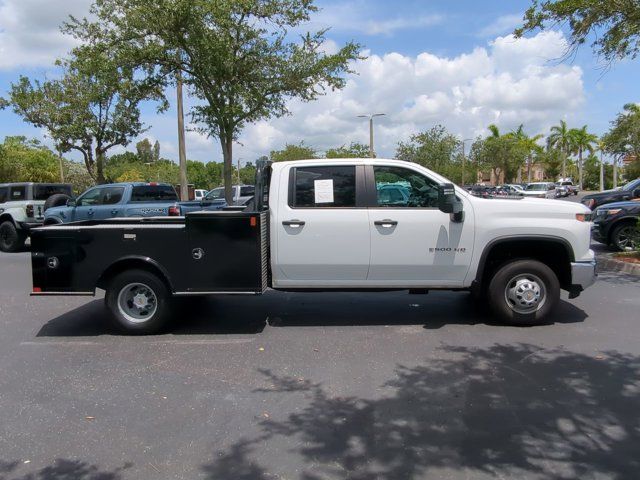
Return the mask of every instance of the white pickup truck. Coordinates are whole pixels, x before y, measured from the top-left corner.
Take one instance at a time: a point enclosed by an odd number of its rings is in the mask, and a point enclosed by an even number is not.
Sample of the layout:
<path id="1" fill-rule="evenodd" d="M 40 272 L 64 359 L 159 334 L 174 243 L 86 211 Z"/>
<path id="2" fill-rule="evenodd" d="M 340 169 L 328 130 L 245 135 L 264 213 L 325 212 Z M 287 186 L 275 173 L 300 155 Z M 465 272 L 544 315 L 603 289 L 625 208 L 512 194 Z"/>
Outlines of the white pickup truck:
<path id="1" fill-rule="evenodd" d="M 155 333 L 172 318 L 169 299 L 173 296 L 220 294 L 260 294 L 268 288 L 293 291 L 360 290 L 412 290 L 417 293 L 435 289 L 472 291 L 481 301 L 490 304 L 499 318 L 511 324 L 540 324 L 558 302 L 561 288 L 568 291 L 572 299 L 595 281 L 595 258 L 590 246 L 590 210 L 580 204 L 550 200 L 477 198 L 420 165 L 395 160 L 323 159 L 280 163 L 259 162 L 257 172 L 255 201 L 244 209 L 237 207 L 215 212 L 194 212 L 183 218 L 87 222 L 37 229 L 33 235 L 33 295 L 95 294 L 96 288 L 106 289 L 106 302 L 117 325 L 129 333 Z"/>

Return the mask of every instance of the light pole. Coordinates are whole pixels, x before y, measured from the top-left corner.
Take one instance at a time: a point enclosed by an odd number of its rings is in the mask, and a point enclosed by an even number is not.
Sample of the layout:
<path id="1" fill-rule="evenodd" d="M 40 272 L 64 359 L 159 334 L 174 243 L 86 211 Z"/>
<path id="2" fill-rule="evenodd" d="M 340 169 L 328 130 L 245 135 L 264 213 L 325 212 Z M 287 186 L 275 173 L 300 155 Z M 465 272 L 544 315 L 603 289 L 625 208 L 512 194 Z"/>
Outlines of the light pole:
<path id="1" fill-rule="evenodd" d="M 465 147 L 465 143 L 468 141 L 473 141 L 473 139 L 472 138 L 462 139 L 462 167 L 461 184 L 464 188 L 465 182 L 465 174 L 466 164 Z"/>
<path id="2" fill-rule="evenodd" d="M 366 115 L 358 115 L 358 118 L 368 118 L 369 120 L 370 136 L 370 149 L 370 158 L 374 158 L 375 154 L 374 153 L 374 141 L 373 118 L 376 117 L 383 116 L 386 114 L 382 113 L 374 113 L 376 114 Z"/>

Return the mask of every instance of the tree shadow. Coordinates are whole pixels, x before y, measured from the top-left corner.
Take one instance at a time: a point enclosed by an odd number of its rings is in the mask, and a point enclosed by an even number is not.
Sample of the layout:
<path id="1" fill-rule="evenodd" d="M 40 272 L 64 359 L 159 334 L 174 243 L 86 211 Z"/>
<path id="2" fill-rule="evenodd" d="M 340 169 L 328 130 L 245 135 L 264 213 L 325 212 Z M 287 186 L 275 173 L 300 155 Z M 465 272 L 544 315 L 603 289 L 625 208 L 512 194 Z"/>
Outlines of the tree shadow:
<path id="1" fill-rule="evenodd" d="M 528 344 L 504 345 L 497 344 L 489 348 L 443 347 L 438 356 L 424 365 L 397 367 L 394 378 L 382 385 L 377 398 L 342 397 L 331 395 L 332 387 L 262 370 L 271 387 L 260 392 L 270 391 L 276 400 L 291 395 L 301 395 L 309 400 L 305 408 L 298 409 L 281 419 L 267 418 L 260 421 L 260 432 L 255 438 L 243 439 L 217 454 L 214 461 L 202 467 L 208 479 L 234 478 L 248 480 L 286 477 L 307 480 L 331 479 L 378 480 L 414 479 L 434 476 L 450 478 L 502 478 L 569 479 L 606 478 L 619 480 L 636 478 L 640 469 L 640 357 L 612 351 L 589 355 L 557 349 L 547 350 Z M 290 472 L 278 471 L 279 464 L 265 466 L 270 458 L 262 453 L 273 450 L 267 443 L 287 444 L 286 454 L 295 456 L 302 466 L 297 477 Z"/>
<path id="2" fill-rule="evenodd" d="M 133 465 L 128 463 L 113 470 L 102 470 L 98 466 L 81 461 L 65 459 L 56 459 L 54 463 L 36 471 L 18 475 L 18 470 L 23 462 L 18 461 L 6 462 L 0 460 L 0 480 L 118 480 L 122 479 L 122 472 Z"/>
<path id="3" fill-rule="evenodd" d="M 469 293 L 434 291 L 427 295 L 410 295 L 405 292 L 352 292 L 292 293 L 271 291 L 262 296 L 225 296 L 179 299 L 174 310 L 174 321 L 167 332 L 176 335 L 212 334 L 259 334 L 267 324 L 274 327 L 410 325 L 423 325 L 425 329 L 438 329 L 448 325 L 500 324 L 489 310 L 471 299 Z M 118 331 L 111 326 L 108 313 L 101 300 L 95 300 L 49 321 L 38 332 L 37 337 L 60 337 L 118 335 Z M 581 323 L 587 316 L 584 311 L 570 303 L 562 301 L 556 310 L 550 315 L 548 323 Z"/>

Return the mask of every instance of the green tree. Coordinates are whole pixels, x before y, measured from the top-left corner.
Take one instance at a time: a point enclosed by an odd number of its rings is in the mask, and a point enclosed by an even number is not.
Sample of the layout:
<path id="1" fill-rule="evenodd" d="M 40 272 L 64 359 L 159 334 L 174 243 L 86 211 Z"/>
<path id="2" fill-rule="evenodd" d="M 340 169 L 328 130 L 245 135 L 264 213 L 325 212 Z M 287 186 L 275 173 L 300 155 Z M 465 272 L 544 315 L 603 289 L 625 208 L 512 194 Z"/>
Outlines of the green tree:
<path id="1" fill-rule="evenodd" d="M 195 188 L 207 188 L 209 184 L 209 179 L 206 168 L 204 163 L 199 161 L 187 160 L 187 176 L 190 182 L 195 185 Z"/>
<path id="2" fill-rule="evenodd" d="M 256 167 L 254 166 L 252 162 L 247 162 L 240 170 L 240 180 L 242 184 L 253 185 L 255 182 Z"/>
<path id="3" fill-rule="evenodd" d="M 144 163 L 152 163 L 158 161 L 160 158 L 160 146 L 158 140 L 152 145 L 149 139 L 146 138 L 136 143 L 136 152 L 139 159 Z"/>
<path id="4" fill-rule="evenodd" d="M 59 160 L 56 154 L 35 139 L 30 140 L 23 136 L 8 136 L 0 146 L 0 182 L 58 182 L 60 177 L 59 166 Z"/>
<path id="5" fill-rule="evenodd" d="M 560 173 L 566 161 L 565 157 L 560 150 L 553 148 L 548 148 L 538 154 L 538 161 L 544 167 L 545 175 L 548 180 L 555 181 Z"/>
<path id="6" fill-rule="evenodd" d="M 325 158 L 370 158 L 370 153 L 369 146 L 361 143 L 353 142 L 348 146 L 343 145 L 336 148 L 328 149 L 325 154 Z"/>
<path id="7" fill-rule="evenodd" d="M 304 34 L 299 40 L 291 41 L 291 30 L 303 28 L 317 9 L 311 0 L 252 0 L 230 1 L 192 0 L 98 0 L 91 9 L 92 20 L 72 20 L 65 30 L 86 43 L 100 45 L 106 50 L 118 52 L 124 65 L 144 66 L 148 72 L 156 66 L 156 74 L 164 78 L 171 72 L 180 72 L 186 84 L 200 101 L 192 110 L 192 118 L 201 125 L 204 132 L 219 139 L 224 159 L 225 197 L 231 202 L 233 144 L 246 124 L 289 113 L 287 102 L 291 97 L 310 102 L 328 89 L 341 89 L 345 84 L 344 74 L 350 71 L 350 61 L 359 57 L 360 45 L 350 42 L 333 54 L 326 54 L 321 47 L 325 39 L 325 30 Z"/>
<path id="8" fill-rule="evenodd" d="M 583 179 L 584 175 L 583 166 L 583 154 L 586 152 L 593 155 L 599 138 L 594 134 L 592 134 L 587 131 L 587 125 L 585 125 L 579 129 L 570 129 L 571 143 L 571 147 L 574 153 L 577 153 L 578 157 L 578 164 L 579 188 L 583 190 Z"/>
<path id="9" fill-rule="evenodd" d="M 627 166 L 626 173 L 629 178 L 635 178 L 640 175 L 640 105 L 631 103 L 624 105 L 622 112 L 617 115 L 616 119 L 612 122 L 610 130 L 603 138 L 606 150 L 609 154 L 613 156 L 615 163 L 625 158 L 632 159 L 631 165 Z M 616 166 L 614 163 L 614 186 L 617 186 L 617 175 Z"/>
<path id="10" fill-rule="evenodd" d="M 426 131 L 412 135 L 408 142 L 399 142 L 396 149 L 396 158 L 420 164 L 448 178 L 457 183 L 461 183 L 462 173 L 462 159 L 460 154 L 462 145 L 460 139 L 451 133 L 443 125 L 437 125 Z"/>
<path id="11" fill-rule="evenodd" d="M 145 130 L 140 118 L 139 104 L 144 100 L 162 98 L 157 85 L 136 78 L 132 69 L 119 65 L 115 59 L 94 49 L 88 50 L 77 48 L 70 60 L 56 62 L 64 69 L 63 78 L 41 82 L 21 76 L 17 83 L 11 85 L 9 99 L 15 113 L 34 126 L 46 129 L 60 152 L 78 151 L 82 154 L 88 173 L 99 183 L 104 183 L 104 162 L 108 151 L 116 146 L 125 146 L 136 136 Z"/>
<path id="12" fill-rule="evenodd" d="M 517 177 L 518 171 L 522 166 L 528 153 L 520 139 L 514 133 L 501 134 L 498 127 L 493 124 L 488 127 L 490 134 L 481 144 L 481 148 L 476 155 L 481 166 L 485 169 L 490 168 L 494 177 L 498 182 L 502 176 L 506 182 L 511 181 Z"/>
<path id="13" fill-rule="evenodd" d="M 640 3 L 636 0 L 546 0 L 540 1 L 534 0 L 531 7 L 525 12 L 523 26 L 515 30 L 515 35 L 520 38 L 524 33 L 538 29 L 543 29 L 549 26 L 568 25 L 570 32 L 569 42 L 570 48 L 567 54 L 574 52 L 577 48 L 592 38 L 592 49 L 608 63 L 628 57 L 635 58 L 640 47 Z"/>
<path id="14" fill-rule="evenodd" d="M 298 144 L 286 144 L 282 150 L 270 151 L 270 159 L 275 162 L 282 161 L 288 161 L 319 158 L 315 149 L 307 145 L 303 141 Z"/>
<path id="15" fill-rule="evenodd" d="M 223 185 L 223 169 L 224 167 L 222 163 L 213 162 L 209 162 L 205 164 L 207 175 L 208 182 L 207 189 L 212 189 Z"/>
<path id="16" fill-rule="evenodd" d="M 511 133 L 518 141 L 524 151 L 526 156 L 527 178 L 527 182 L 531 184 L 532 178 L 532 168 L 534 161 L 537 157 L 536 154 L 542 151 L 542 147 L 537 142 L 544 137 L 541 133 L 533 136 L 528 136 L 524 131 L 524 126 L 521 124 L 516 130 Z M 521 183 L 521 174 L 519 173 L 518 183 Z"/>
<path id="17" fill-rule="evenodd" d="M 572 144 L 572 136 L 571 131 L 564 120 L 560 120 L 559 125 L 555 125 L 551 127 L 551 132 L 547 139 L 549 146 L 560 150 L 562 161 L 562 177 L 566 179 L 567 171 L 567 158 L 571 150 Z"/>

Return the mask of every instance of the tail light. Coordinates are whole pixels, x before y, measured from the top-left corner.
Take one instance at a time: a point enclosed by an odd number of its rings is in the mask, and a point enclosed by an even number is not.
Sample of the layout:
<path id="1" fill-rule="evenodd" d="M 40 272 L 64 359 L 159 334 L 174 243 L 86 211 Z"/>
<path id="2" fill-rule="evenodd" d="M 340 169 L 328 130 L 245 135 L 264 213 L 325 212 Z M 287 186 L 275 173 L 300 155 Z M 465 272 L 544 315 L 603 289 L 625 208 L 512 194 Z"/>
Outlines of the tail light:
<path id="1" fill-rule="evenodd" d="M 32 205 L 27 205 L 26 208 L 26 215 L 29 217 L 33 217 L 34 215 L 34 206 Z"/>
<path id="2" fill-rule="evenodd" d="M 170 206 L 168 210 L 168 215 L 171 216 L 180 216 L 180 207 L 176 205 L 172 205 L 174 206 Z"/>

